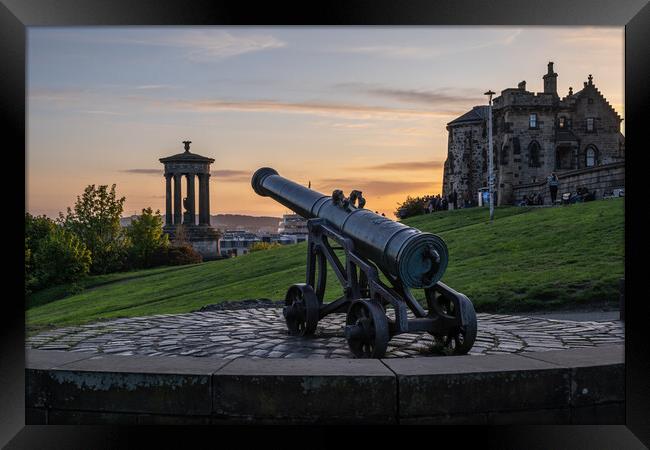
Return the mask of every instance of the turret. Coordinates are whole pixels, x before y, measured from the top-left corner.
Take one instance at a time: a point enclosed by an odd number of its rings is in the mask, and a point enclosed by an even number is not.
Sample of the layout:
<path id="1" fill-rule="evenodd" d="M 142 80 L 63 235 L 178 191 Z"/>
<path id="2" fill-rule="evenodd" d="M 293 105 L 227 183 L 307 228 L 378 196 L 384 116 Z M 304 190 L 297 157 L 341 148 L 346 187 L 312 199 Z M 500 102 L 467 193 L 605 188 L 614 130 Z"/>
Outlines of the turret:
<path id="1" fill-rule="evenodd" d="M 558 74 L 553 71 L 553 62 L 549 62 L 547 72 L 543 77 L 544 87 L 544 93 L 551 93 L 557 95 L 557 78 Z"/>

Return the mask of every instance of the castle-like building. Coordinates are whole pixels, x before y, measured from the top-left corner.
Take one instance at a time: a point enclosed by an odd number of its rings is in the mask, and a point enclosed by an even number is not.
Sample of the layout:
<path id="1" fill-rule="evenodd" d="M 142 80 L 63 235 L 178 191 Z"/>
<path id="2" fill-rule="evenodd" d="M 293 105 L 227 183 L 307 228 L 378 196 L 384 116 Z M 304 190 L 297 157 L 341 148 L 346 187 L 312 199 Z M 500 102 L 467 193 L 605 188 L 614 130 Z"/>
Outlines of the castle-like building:
<path id="1" fill-rule="evenodd" d="M 545 196 L 545 204 L 550 202 L 545 178 L 554 171 L 560 180 L 559 193 L 574 191 L 578 187 L 585 187 L 600 197 L 610 189 L 624 187 L 624 160 L 625 152 L 624 137 L 620 130 L 621 118 L 594 84 L 591 74 L 582 89 L 576 92 L 570 87 L 566 96 L 560 97 L 557 92 L 557 75 L 553 68 L 553 62 L 549 62 L 547 72 L 543 77 L 543 92 L 534 93 L 526 90 L 526 81 L 520 82 L 517 87 L 502 90 L 501 95 L 493 99 L 493 156 L 497 204 L 511 204 L 530 194 L 538 192 Z M 475 200 L 480 189 L 487 187 L 488 144 L 487 135 L 488 106 L 475 106 L 473 109 L 448 123 L 448 156 L 444 165 L 443 196 L 455 191 L 459 199 L 468 196 Z"/>

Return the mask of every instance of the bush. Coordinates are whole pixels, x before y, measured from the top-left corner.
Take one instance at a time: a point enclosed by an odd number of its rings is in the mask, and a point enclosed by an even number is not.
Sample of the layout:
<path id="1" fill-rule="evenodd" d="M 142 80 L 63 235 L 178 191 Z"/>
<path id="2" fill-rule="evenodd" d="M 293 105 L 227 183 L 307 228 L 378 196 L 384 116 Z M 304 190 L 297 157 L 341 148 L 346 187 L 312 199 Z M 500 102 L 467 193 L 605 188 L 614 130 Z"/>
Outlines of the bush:
<path id="1" fill-rule="evenodd" d="M 396 217 L 401 220 L 406 218 L 424 214 L 425 213 L 425 209 L 430 198 L 429 196 L 421 197 L 413 197 L 407 196 L 407 199 L 401 204 L 399 204 L 398 208 L 395 212 Z"/>
<path id="2" fill-rule="evenodd" d="M 49 233 L 36 242 L 31 240 L 34 245 L 34 249 L 27 248 L 28 242 L 26 238 L 26 294 L 34 290 L 41 289 L 45 287 L 66 283 L 76 282 L 88 274 L 91 264 L 91 254 L 78 237 L 58 226 L 54 226 Z"/>
<path id="3" fill-rule="evenodd" d="M 271 243 L 269 242 L 256 242 L 251 245 L 251 246 L 249 251 L 252 252 L 271 249 L 281 247 L 281 244 L 280 244 L 276 242 Z"/>
<path id="4" fill-rule="evenodd" d="M 201 254 L 196 251 L 190 244 L 179 244 L 170 246 L 167 252 L 167 265 L 181 265 L 201 263 L 203 261 Z"/>

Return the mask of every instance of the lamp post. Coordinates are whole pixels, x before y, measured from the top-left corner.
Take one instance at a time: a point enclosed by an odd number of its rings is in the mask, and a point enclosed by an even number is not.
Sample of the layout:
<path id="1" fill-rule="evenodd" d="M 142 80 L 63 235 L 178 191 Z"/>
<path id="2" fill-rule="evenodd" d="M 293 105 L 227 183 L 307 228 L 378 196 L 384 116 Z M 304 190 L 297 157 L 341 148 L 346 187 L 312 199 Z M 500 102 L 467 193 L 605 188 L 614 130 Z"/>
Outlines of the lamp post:
<path id="1" fill-rule="evenodd" d="M 494 217 L 494 209 L 493 186 L 494 182 L 493 165 L 493 153 L 492 130 L 492 96 L 496 93 L 490 90 L 483 94 L 489 97 L 488 118 L 488 180 L 489 202 L 489 206 L 490 222 L 492 222 Z"/>

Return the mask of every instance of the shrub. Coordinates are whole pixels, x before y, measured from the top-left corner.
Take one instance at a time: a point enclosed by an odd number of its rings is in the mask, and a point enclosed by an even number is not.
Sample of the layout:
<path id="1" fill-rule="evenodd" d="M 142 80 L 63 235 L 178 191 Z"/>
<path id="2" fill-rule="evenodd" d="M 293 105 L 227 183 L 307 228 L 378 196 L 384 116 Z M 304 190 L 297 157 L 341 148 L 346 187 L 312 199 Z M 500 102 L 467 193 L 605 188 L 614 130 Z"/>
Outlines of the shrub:
<path id="1" fill-rule="evenodd" d="M 252 252 L 266 250 L 281 247 L 281 244 L 280 244 L 276 242 L 271 243 L 269 242 L 256 242 L 251 245 L 251 246 L 249 251 Z"/>
<path id="2" fill-rule="evenodd" d="M 87 275 L 91 261 L 90 253 L 83 243 L 73 234 L 67 231 L 45 216 L 35 216 L 25 213 L 25 295 L 28 295 L 34 291 L 57 284 L 77 281 Z"/>
<path id="3" fill-rule="evenodd" d="M 424 214 L 426 206 L 429 200 L 429 197 L 413 197 L 407 196 L 407 199 L 401 204 L 399 204 L 398 208 L 395 212 L 396 217 L 401 220 L 406 218 Z"/>
<path id="4" fill-rule="evenodd" d="M 202 261 L 202 256 L 189 244 L 179 244 L 170 246 L 167 252 L 167 265 L 181 265 L 201 263 Z"/>

